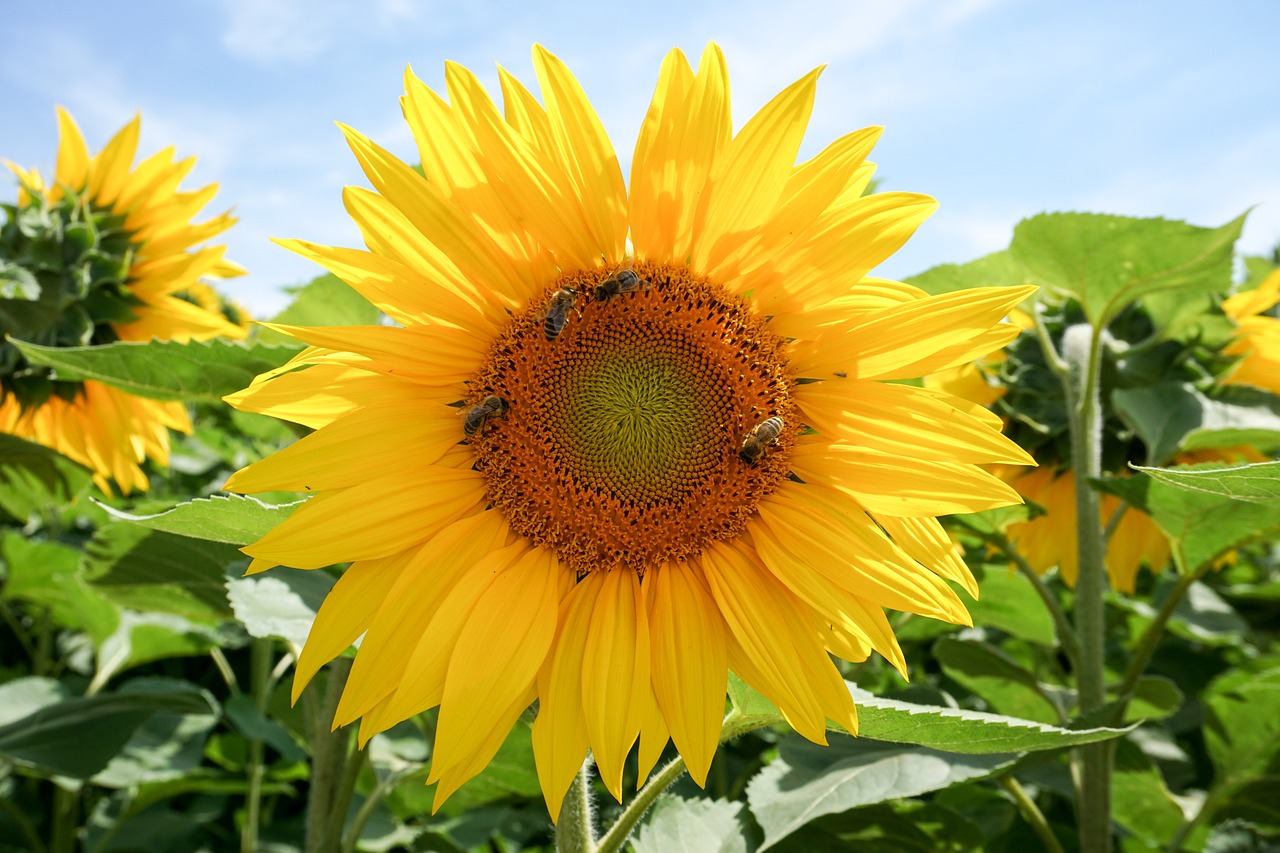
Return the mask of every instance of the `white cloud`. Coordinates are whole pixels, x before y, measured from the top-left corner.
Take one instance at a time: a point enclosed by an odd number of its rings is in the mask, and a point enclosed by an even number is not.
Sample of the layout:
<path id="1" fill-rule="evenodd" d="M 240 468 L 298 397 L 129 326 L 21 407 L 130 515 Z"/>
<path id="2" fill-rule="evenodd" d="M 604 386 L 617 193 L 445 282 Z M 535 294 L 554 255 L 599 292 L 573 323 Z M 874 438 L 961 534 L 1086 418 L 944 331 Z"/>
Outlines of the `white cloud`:
<path id="1" fill-rule="evenodd" d="M 354 34 L 394 33 L 400 28 L 419 24 L 427 16 L 439 16 L 442 10 L 435 4 L 415 3 L 410 0 L 370 0 L 357 4 L 331 0 L 223 0 L 227 18 L 227 27 L 222 36 L 222 43 L 233 55 L 266 64 L 282 61 L 307 61 L 325 54 L 339 41 Z"/>

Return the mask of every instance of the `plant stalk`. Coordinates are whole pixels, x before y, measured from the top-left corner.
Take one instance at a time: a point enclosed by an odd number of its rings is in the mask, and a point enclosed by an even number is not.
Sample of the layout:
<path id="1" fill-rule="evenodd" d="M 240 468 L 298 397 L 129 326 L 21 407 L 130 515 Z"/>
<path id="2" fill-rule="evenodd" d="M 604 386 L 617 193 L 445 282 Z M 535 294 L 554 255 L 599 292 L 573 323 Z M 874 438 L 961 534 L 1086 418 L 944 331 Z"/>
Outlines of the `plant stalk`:
<path id="1" fill-rule="evenodd" d="M 258 849 L 258 839 L 261 817 L 261 791 L 265 770 L 265 747 L 261 739 L 249 739 L 248 744 L 248 763 L 246 768 L 248 779 L 245 819 L 241 829 L 241 853 L 252 853 Z M 272 659 L 272 640 L 255 637 L 250 644 L 250 693 L 255 709 L 260 713 L 265 713 L 269 698 L 268 680 Z"/>
<path id="2" fill-rule="evenodd" d="M 330 726 L 350 670 L 350 658 L 340 657 L 330 664 L 323 702 L 318 705 L 313 701 L 304 706 L 308 714 L 308 728 L 312 735 L 311 783 L 308 798 L 306 817 L 305 850 L 309 853 L 338 853 L 341 841 L 340 834 L 331 832 L 331 816 L 335 810 L 341 810 L 344 817 L 349 803 L 340 799 L 345 787 L 344 782 L 350 735 L 346 730 L 333 731 Z"/>
<path id="3" fill-rule="evenodd" d="M 1075 607 L 1076 633 L 1081 648 L 1076 677 L 1080 712 L 1085 715 L 1103 706 L 1106 701 L 1105 668 L 1105 575 L 1102 522 L 1099 497 L 1090 480 L 1101 475 L 1102 415 L 1099 390 L 1102 338 L 1101 329 L 1081 324 L 1067 328 L 1063 341 L 1063 351 L 1069 370 L 1064 382 L 1070 420 L 1071 460 L 1076 495 L 1078 570 Z M 1080 746 L 1080 789 L 1077 806 L 1081 849 L 1093 851 L 1111 850 L 1111 763 L 1108 743 Z"/>
<path id="4" fill-rule="evenodd" d="M 1034 830 L 1049 853 L 1064 853 L 1063 848 L 1055 836 L 1048 822 L 1036 803 L 1027 793 L 1016 778 L 1011 775 L 1006 775 L 999 778 L 999 783 L 1013 798 L 1021 814 Z"/>
<path id="5" fill-rule="evenodd" d="M 1131 656 L 1120 685 L 1117 690 L 1119 701 L 1117 715 L 1122 714 L 1130 695 L 1137 685 L 1164 634 L 1164 630 L 1177 607 L 1191 587 L 1206 574 L 1211 567 L 1211 563 L 1206 563 L 1194 572 L 1180 575 L 1173 588 L 1165 599 L 1155 617 L 1143 633 Z"/>
<path id="6" fill-rule="evenodd" d="M 555 836 L 557 853 L 598 853 L 593 827 L 593 806 L 590 787 L 590 774 L 593 761 L 588 755 L 566 794 L 562 804 Z"/>
<path id="7" fill-rule="evenodd" d="M 1010 541 L 1002 533 L 985 534 L 982 539 L 1000 550 L 1013 563 L 1016 568 L 1030 583 L 1043 602 L 1053 621 L 1060 646 L 1070 662 L 1073 672 L 1079 670 L 1080 645 L 1077 635 L 1056 597 L 1036 571 Z"/>

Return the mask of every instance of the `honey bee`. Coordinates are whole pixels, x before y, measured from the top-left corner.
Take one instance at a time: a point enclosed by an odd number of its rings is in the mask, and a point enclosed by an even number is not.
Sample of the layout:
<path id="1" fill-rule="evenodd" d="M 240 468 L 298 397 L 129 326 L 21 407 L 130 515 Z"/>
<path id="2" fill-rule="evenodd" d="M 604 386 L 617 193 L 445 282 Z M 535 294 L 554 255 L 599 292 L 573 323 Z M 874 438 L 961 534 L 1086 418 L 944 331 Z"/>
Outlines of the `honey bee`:
<path id="1" fill-rule="evenodd" d="M 596 288 L 596 299 L 600 301 L 608 301 L 622 293 L 627 293 L 650 288 L 650 281 L 640 277 L 633 269 L 623 269 L 611 275 L 602 281 Z"/>
<path id="2" fill-rule="evenodd" d="M 509 401 L 497 395 L 489 395 L 480 403 L 470 408 L 466 413 L 463 425 L 464 434 L 468 437 L 478 434 L 482 434 L 483 427 L 490 417 L 504 418 L 509 408 Z"/>
<path id="3" fill-rule="evenodd" d="M 562 331 L 567 321 L 570 308 L 581 317 L 581 313 L 574 305 L 574 301 L 579 292 L 570 288 L 563 288 L 553 293 L 549 301 L 544 316 L 544 335 L 548 341 L 554 341 Z"/>
<path id="4" fill-rule="evenodd" d="M 784 425 L 783 418 L 776 416 L 771 416 L 754 427 L 744 436 L 739 455 L 744 463 L 753 464 L 765 456 L 767 445 L 776 444 Z"/>

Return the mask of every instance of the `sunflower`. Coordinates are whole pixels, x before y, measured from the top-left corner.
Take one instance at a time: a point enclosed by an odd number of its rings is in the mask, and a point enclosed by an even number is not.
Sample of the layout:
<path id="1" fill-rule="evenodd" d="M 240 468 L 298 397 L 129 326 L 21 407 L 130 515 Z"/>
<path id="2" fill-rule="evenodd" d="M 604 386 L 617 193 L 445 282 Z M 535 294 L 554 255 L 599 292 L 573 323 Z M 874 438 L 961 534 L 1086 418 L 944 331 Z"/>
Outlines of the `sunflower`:
<path id="1" fill-rule="evenodd" d="M 204 278 L 242 275 L 243 269 L 223 259 L 224 246 L 195 247 L 226 230 L 236 221 L 227 213 L 198 224 L 190 221 L 218 190 L 216 185 L 182 193 L 177 187 L 195 163 L 194 157 L 175 162 L 172 147 L 133 165 L 140 128 L 139 116 L 125 126 L 92 158 L 79 129 L 65 109 L 58 108 L 60 140 L 53 183 L 47 187 L 40 173 L 7 163 L 21 182 L 17 205 L 7 207 L 10 221 L 0 233 L 0 281 L 9 296 L 23 300 L 22 313 L 6 314 L 4 332 L 16 338 L 46 345 L 73 346 L 157 339 L 183 342 L 223 336 L 243 338 L 244 327 L 188 297 Z M 0 344 L 0 430 L 44 444 L 92 469 L 96 484 L 106 492 L 112 479 L 124 493 L 146 489 L 149 481 L 139 465 L 145 458 L 167 464 L 170 429 L 190 432 L 191 426 L 184 404 L 143 399 L 98 382 L 61 382 L 46 369 L 30 365 L 11 344 Z"/>
<path id="2" fill-rule="evenodd" d="M 1237 293 L 1224 301 L 1223 310 L 1236 322 L 1237 328 L 1233 339 L 1224 350 L 1225 354 L 1240 357 L 1223 382 L 1230 384 L 1242 384 L 1256 386 L 1280 395 L 1280 319 L 1266 314 L 1280 299 L 1280 268 L 1272 272 L 1254 289 Z"/>
<path id="3" fill-rule="evenodd" d="M 361 721 L 361 739 L 439 705 L 431 775 L 438 803 L 486 766 L 520 714 L 537 699 L 533 741 L 539 777 L 552 817 L 590 748 L 606 788 L 621 799 L 623 764 L 636 741 L 643 780 L 670 739 L 703 785 L 720 735 L 729 669 L 772 701 L 800 735 L 825 743 L 827 719 L 856 733 L 856 709 L 829 653 L 856 662 L 874 651 L 906 669 L 883 607 L 971 624 L 951 581 L 976 595 L 974 580 L 935 517 L 1016 503 L 1018 494 L 979 465 L 1030 462 L 989 412 L 951 395 L 895 382 L 974 360 L 1013 337 L 1000 321 L 1032 288 L 981 289 L 938 296 L 866 274 L 901 245 L 936 205 L 930 197 L 900 192 L 863 196 L 878 128 L 853 132 L 797 165 L 819 73 L 803 76 L 732 134 L 725 58 L 710 44 L 696 72 L 678 50 L 667 56 L 632 159 L 629 191 L 610 142 L 578 83 L 557 57 L 534 47 L 543 103 L 503 69 L 501 111 L 467 69 L 447 64 L 447 101 L 407 71 L 402 108 L 417 143 L 421 174 L 353 129 L 342 128 L 374 190 L 348 187 L 343 197 L 368 250 L 281 241 L 353 285 L 398 324 L 367 327 L 273 327 L 310 345 L 290 363 L 227 399 L 236 407 L 315 427 L 315 433 L 232 476 L 226 488 L 247 493 L 278 489 L 313 492 L 313 499 L 246 551 L 256 572 L 280 564 L 309 569 L 350 560 L 318 614 L 295 671 L 294 699 L 317 671 L 363 635 L 334 723 Z"/>

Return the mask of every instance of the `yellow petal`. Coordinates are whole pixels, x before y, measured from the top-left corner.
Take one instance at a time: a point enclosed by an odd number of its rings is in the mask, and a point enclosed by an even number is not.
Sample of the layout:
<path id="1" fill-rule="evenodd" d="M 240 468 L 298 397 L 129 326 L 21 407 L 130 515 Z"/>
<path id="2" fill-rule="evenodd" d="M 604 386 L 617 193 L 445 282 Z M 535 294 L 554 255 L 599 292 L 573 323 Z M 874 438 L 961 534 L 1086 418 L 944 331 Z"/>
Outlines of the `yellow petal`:
<path id="1" fill-rule="evenodd" d="M 69 113 L 59 105 L 57 111 L 59 130 L 59 145 L 54 178 L 54 187 L 64 186 L 74 191 L 81 191 L 85 186 L 88 178 L 89 160 L 88 150 L 79 127 Z M 51 192 L 50 195 L 56 197 L 57 193 Z"/>
<path id="2" fill-rule="evenodd" d="M 772 217 L 789 179 L 811 113 L 819 69 L 808 74 L 776 96 L 753 117 L 721 152 L 712 167 L 700 202 L 698 231 L 692 254 L 692 267 L 714 276 L 718 265 Z"/>
<path id="3" fill-rule="evenodd" d="M 291 701 L 296 703 L 303 690 L 321 667 L 345 651 L 368 627 L 392 586 L 417 553 L 413 549 L 381 559 L 356 562 L 346 569 L 326 596 L 316 616 L 295 667 Z"/>
<path id="4" fill-rule="evenodd" d="M 342 364 L 326 363 L 324 355 L 312 352 L 306 361 L 295 357 L 283 372 L 258 378 L 247 388 L 223 398 L 228 404 L 242 411 L 258 413 L 318 429 L 348 413 L 366 406 L 392 403 L 413 396 L 415 384 L 399 378 L 382 375 Z M 292 369 L 307 364 L 305 371 Z"/>
<path id="5" fill-rule="evenodd" d="M 634 571 L 615 569 L 605 573 L 583 649 L 582 676 L 582 694 L 584 721 L 602 781 L 615 798 L 621 801 L 623 764 L 639 733 L 641 722 L 640 700 L 649 689 L 650 673 L 649 623 L 643 595 Z"/>
<path id="6" fill-rule="evenodd" d="M 459 386 L 477 370 L 490 344 L 489 340 L 460 329 L 436 325 L 407 327 L 403 328 L 387 326 L 303 326 L 263 323 L 262 325 L 312 345 L 338 351 L 356 353 L 369 359 L 368 369 L 431 386 Z"/>
<path id="7" fill-rule="evenodd" d="M 830 485 L 848 494 L 866 509 L 876 514 L 914 517 L 974 512 L 1020 503 L 1019 495 L 1006 484 L 976 465 L 931 460 L 923 461 L 903 455 L 884 453 L 868 449 L 816 441 L 798 444 L 790 460 L 793 471 L 806 482 Z"/>
<path id="8" fill-rule="evenodd" d="M 508 528 L 498 512 L 482 512 L 456 522 L 413 551 L 413 558 L 401 571 L 376 613 L 349 675 L 346 687 L 335 716 L 335 723 L 346 724 L 367 713 L 385 697 L 395 691 L 412 655 L 441 606 L 462 584 L 460 579 L 500 546 Z M 456 598 L 459 607 L 473 604 L 474 594 L 471 599 Z M 384 710 L 391 715 L 399 709 L 389 705 Z"/>
<path id="9" fill-rule="evenodd" d="M 856 734 L 856 713 L 849 693 L 826 652 L 803 604 L 745 554 L 718 542 L 702 552 L 702 568 L 711 593 L 729 629 L 728 660 L 735 672 L 779 708 L 796 732 L 817 743 L 826 744 L 826 718 L 830 718 Z"/>
<path id="10" fill-rule="evenodd" d="M 532 740 L 539 781 L 553 822 L 557 820 L 565 794 L 583 763 L 589 744 L 582 708 L 583 682 L 583 652 L 590 623 L 602 585 L 603 573 L 588 574 L 569 592 L 561 605 L 558 629 L 552 653 L 548 655 L 538 675 L 539 710 L 532 729 Z"/>
<path id="11" fill-rule="evenodd" d="M 540 45 L 535 45 L 533 52 L 534 64 L 546 104 L 546 110 L 561 161 L 577 187 L 588 226 L 606 263 L 615 263 L 623 259 L 628 224 L 626 189 L 616 155 L 599 119 L 574 76 L 561 61 Z"/>
<path id="12" fill-rule="evenodd" d="M 653 690 L 677 748 L 685 759 L 690 775 L 697 784 L 703 785 L 718 744 L 724 712 L 727 664 L 723 620 L 714 601 L 691 567 L 681 564 L 669 564 L 647 573 L 645 581 L 656 585 L 651 619 L 652 665 Z"/>
<path id="13" fill-rule="evenodd" d="M 639 133 L 632 161 L 630 184 L 630 219 L 632 240 L 636 256 L 647 258 L 673 258 L 678 218 L 675 209 L 678 200 L 672 193 L 662 191 L 676 177 L 678 152 L 673 151 L 676 123 L 693 83 L 693 73 L 684 54 L 678 49 L 673 49 L 664 57 L 654 95 Z"/>
<path id="14" fill-rule="evenodd" d="M 958 463 L 1006 463 L 1030 465 L 1035 463 L 1029 454 L 986 422 L 974 418 L 921 389 L 910 386 L 850 379 L 797 385 L 795 396 L 804 413 L 805 421 L 819 430 L 825 437 L 884 454 Z"/>
<path id="15" fill-rule="evenodd" d="M 278 452 L 235 473 L 224 486 L 225 490 L 248 493 L 276 490 L 305 492 L 347 488 L 371 479 L 388 478 L 403 471 L 406 457 L 418 464 L 429 465 L 438 461 L 448 449 L 463 439 L 460 409 L 425 400 L 405 400 L 391 405 L 365 407 L 350 413 Z"/>
<path id="16" fill-rule="evenodd" d="M 140 116 L 135 115 L 134 119 L 122 128 L 92 161 L 89 190 L 98 203 L 105 207 L 111 207 L 125 185 L 136 152 L 140 128 Z"/>
<path id="17" fill-rule="evenodd" d="M 251 557 L 276 560 L 279 564 L 302 568 L 317 568 L 338 562 L 385 557 L 420 543 L 473 509 L 484 497 L 484 483 L 480 473 L 426 465 L 410 474 L 370 480 L 340 491 L 314 497 L 256 543 L 241 550 Z M 368 511 L 371 505 L 382 508 L 377 517 L 371 518 Z"/>
<path id="18" fill-rule="evenodd" d="M 532 686 L 555 637 L 558 606 L 556 576 L 560 569 L 553 552 L 535 548 L 494 578 L 478 598 L 454 646 L 447 671 L 437 728 L 431 774 L 433 779 L 480 748 L 485 737 L 512 723 L 501 715 Z"/>

